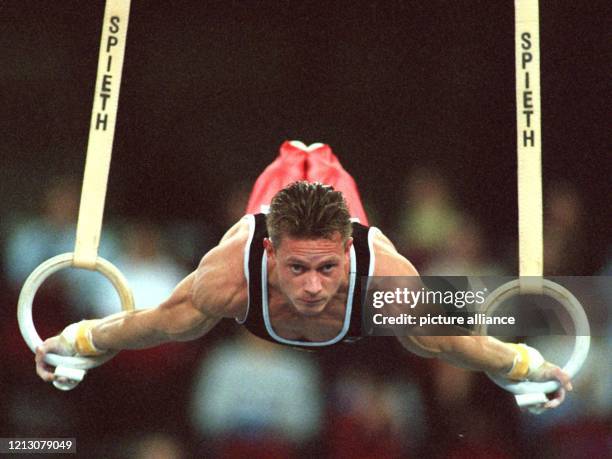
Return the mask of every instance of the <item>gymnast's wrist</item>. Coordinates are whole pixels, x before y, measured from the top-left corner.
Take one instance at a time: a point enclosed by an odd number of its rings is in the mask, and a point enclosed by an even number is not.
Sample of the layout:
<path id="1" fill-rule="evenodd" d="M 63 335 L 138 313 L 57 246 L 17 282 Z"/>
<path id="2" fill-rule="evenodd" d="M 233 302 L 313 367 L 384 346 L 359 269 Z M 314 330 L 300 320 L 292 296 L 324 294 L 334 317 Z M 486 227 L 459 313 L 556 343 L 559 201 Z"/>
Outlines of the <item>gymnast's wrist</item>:
<path id="1" fill-rule="evenodd" d="M 515 354 L 512 366 L 506 374 L 506 377 L 511 380 L 520 381 L 528 380 L 529 378 L 545 361 L 541 353 L 534 348 L 521 343 L 519 344 L 509 343 L 509 344 L 515 352 Z"/>
<path id="2" fill-rule="evenodd" d="M 93 338 L 92 331 L 99 321 L 95 319 L 93 320 L 85 320 L 72 324 L 65 328 L 60 337 L 65 343 L 71 352 L 76 355 L 83 356 L 96 356 L 106 353 L 106 350 L 99 349 L 94 343 Z"/>

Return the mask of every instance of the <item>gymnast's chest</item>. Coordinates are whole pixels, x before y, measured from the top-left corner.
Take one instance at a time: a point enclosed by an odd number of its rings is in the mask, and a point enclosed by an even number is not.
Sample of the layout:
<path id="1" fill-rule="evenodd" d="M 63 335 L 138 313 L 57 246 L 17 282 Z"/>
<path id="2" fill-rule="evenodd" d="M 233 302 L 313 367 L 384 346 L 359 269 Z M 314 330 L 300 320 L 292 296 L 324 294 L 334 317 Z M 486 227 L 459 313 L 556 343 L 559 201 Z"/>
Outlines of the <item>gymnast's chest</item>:
<path id="1" fill-rule="evenodd" d="M 270 294 L 268 300 L 268 313 L 269 323 L 275 333 L 284 339 L 302 341 L 327 341 L 336 337 L 342 330 L 345 319 L 346 306 L 345 304 L 346 298 L 336 298 L 332 299 L 323 311 L 319 314 L 315 316 L 305 316 L 296 311 L 292 305 L 279 295 Z"/>

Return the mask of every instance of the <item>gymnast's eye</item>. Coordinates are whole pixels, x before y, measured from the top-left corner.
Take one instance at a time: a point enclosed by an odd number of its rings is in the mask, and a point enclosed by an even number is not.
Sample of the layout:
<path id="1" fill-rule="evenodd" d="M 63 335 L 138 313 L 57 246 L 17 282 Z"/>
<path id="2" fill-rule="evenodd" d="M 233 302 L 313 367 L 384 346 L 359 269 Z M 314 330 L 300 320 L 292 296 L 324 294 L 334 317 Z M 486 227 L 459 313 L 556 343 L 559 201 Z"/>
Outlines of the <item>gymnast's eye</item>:
<path id="1" fill-rule="evenodd" d="M 337 265 L 334 263 L 328 263 L 330 264 L 323 265 L 320 269 L 321 272 L 326 274 L 331 272 Z"/>
<path id="2" fill-rule="evenodd" d="M 294 274 L 299 274 L 303 273 L 304 269 L 305 268 L 301 265 L 297 264 L 291 264 L 290 267 L 291 272 Z"/>

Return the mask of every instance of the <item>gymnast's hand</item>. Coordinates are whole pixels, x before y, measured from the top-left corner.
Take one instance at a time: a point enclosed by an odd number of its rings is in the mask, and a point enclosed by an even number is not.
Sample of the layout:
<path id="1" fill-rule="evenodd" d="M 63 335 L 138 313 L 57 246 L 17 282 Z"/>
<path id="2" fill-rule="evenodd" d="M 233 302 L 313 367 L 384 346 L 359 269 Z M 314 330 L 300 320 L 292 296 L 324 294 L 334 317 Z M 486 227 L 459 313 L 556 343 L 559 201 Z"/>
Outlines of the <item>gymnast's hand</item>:
<path id="1" fill-rule="evenodd" d="M 36 371 L 40 378 L 47 382 L 53 382 L 55 378 L 52 367 L 48 364 L 44 360 L 47 353 L 49 353 L 66 356 L 72 356 L 76 355 L 75 349 L 65 340 L 61 338 L 61 334 L 45 340 L 42 344 L 36 348 L 35 363 L 36 361 Z"/>
<path id="2" fill-rule="evenodd" d="M 54 354 L 64 356 L 91 356 L 104 355 L 103 361 L 111 359 L 116 353 L 106 352 L 100 351 L 92 345 L 90 333 L 91 327 L 95 324 L 96 320 L 89 320 L 72 324 L 65 328 L 59 335 L 46 339 L 41 345 L 36 348 L 35 363 L 36 361 L 36 371 L 40 378 L 47 382 L 53 382 L 56 378 L 52 366 L 45 362 L 45 356 L 48 354 Z"/>
<path id="3" fill-rule="evenodd" d="M 556 365 L 546 361 L 539 351 L 532 347 L 524 344 L 518 344 L 508 343 L 516 352 L 513 365 L 511 369 L 506 376 L 510 379 L 537 382 L 558 381 L 560 385 L 559 389 L 547 395 L 548 401 L 538 405 L 534 409 L 539 410 L 554 408 L 558 407 L 564 400 L 566 395 L 566 391 L 572 391 L 571 379 L 569 375 Z"/>
<path id="4" fill-rule="evenodd" d="M 540 408 L 549 409 L 558 407 L 565 399 L 566 391 L 570 391 L 573 389 L 570 376 L 559 367 L 549 362 L 545 361 L 536 369 L 529 372 L 527 380 L 535 382 L 558 381 L 560 384 L 560 388 L 554 392 L 547 394 L 548 402 L 545 403 L 538 406 Z"/>

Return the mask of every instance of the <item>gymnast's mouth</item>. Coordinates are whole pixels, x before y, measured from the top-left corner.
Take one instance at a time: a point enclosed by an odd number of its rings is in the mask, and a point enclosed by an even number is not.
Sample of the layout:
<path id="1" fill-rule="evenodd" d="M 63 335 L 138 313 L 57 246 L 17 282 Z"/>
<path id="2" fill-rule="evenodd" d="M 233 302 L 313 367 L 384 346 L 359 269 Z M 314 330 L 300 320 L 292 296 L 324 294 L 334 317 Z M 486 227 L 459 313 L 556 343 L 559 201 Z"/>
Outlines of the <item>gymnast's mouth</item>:
<path id="1" fill-rule="evenodd" d="M 298 299 L 299 302 L 307 306 L 313 307 L 311 306 L 316 306 L 324 302 L 326 300 L 323 298 L 319 298 L 321 299 L 313 299 L 315 300 L 309 299 Z"/>

